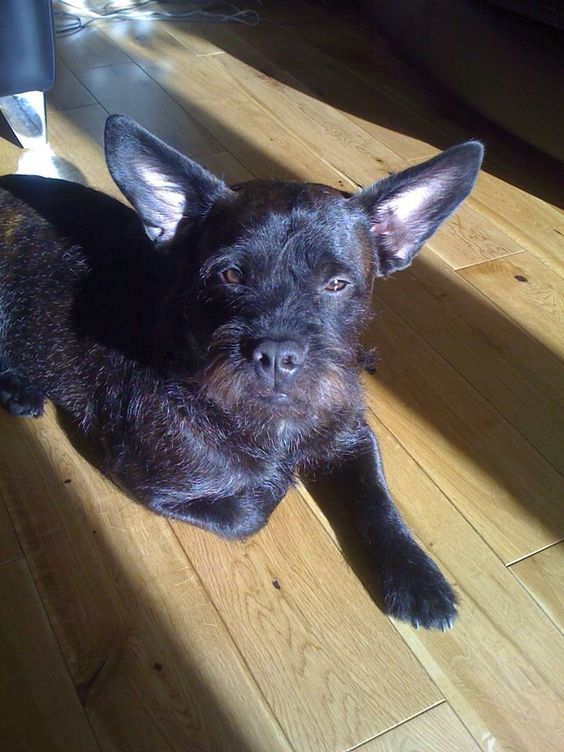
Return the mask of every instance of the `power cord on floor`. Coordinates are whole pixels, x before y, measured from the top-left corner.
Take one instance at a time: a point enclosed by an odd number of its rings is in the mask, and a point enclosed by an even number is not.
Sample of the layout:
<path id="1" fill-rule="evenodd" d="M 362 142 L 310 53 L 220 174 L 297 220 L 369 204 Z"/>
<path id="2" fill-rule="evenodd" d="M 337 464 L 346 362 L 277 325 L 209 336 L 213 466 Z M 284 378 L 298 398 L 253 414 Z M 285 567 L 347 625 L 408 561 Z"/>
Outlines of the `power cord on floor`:
<path id="1" fill-rule="evenodd" d="M 205 3 L 188 0 L 137 0 L 127 5 L 119 2 L 106 2 L 98 8 L 79 5 L 68 0 L 55 0 L 55 7 L 64 6 L 73 10 L 54 10 L 55 28 L 57 35 L 69 35 L 77 33 L 91 25 L 101 21 L 124 20 L 166 20 L 217 23 L 239 23 L 252 26 L 258 25 L 261 19 L 257 9 L 242 8 L 233 3 L 220 0 L 209 0 Z M 262 0 L 253 0 L 258 6 L 262 5 Z M 171 6 L 171 10 L 164 10 L 162 6 Z"/>

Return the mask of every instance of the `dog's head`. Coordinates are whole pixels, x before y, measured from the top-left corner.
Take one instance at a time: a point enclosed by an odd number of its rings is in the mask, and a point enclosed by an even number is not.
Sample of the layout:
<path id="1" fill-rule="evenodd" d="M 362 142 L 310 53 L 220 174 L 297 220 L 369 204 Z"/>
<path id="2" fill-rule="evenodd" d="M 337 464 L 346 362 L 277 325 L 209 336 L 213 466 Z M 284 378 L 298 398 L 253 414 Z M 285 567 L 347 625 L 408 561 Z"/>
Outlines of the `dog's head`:
<path id="1" fill-rule="evenodd" d="M 380 181 L 349 198 L 324 185 L 255 181 L 231 188 L 196 163 L 184 157 L 123 116 L 111 116 L 106 125 L 106 157 L 112 177 L 140 215 L 149 236 L 157 246 L 178 254 L 189 254 L 196 273 L 187 304 L 191 307 L 192 323 L 208 355 L 198 375 L 203 392 L 226 411 L 251 414 L 263 421 L 272 417 L 308 420 L 331 414 L 336 415 L 356 399 L 358 336 L 369 315 L 373 280 L 408 266 L 418 249 L 471 191 L 484 153 L 480 143 L 470 142 L 451 148 L 427 162 Z"/>

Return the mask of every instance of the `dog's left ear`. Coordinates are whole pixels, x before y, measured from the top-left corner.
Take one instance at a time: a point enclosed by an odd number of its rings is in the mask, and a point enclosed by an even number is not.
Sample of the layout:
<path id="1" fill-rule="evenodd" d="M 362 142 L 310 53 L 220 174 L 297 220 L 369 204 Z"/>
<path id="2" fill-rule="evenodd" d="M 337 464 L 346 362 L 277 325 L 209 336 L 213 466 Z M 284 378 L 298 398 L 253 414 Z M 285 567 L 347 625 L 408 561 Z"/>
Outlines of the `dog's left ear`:
<path id="1" fill-rule="evenodd" d="M 368 216 L 378 258 L 378 276 L 386 276 L 409 265 L 415 254 L 424 243 L 455 210 L 471 191 L 477 176 L 484 153 L 483 145 L 476 141 L 470 141 L 449 149 L 428 161 L 382 180 L 354 195 L 350 200 L 353 204 L 361 207 Z"/>
<path id="2" fill-rule="evenodd" d="M 129 118 L 121 115 L 111 115 L 106 122 L 104 140 L 106 161 L 112 177 L 122 192 L 134 207 L 143 221 L 148 236 L 158 245 L 166 243 L 173 239 L 181 220 L 185 218 L 196 220 L 204 217 L 219 196 L 231 192 L 225 183 L 199 165 L 170 147 Z"/>

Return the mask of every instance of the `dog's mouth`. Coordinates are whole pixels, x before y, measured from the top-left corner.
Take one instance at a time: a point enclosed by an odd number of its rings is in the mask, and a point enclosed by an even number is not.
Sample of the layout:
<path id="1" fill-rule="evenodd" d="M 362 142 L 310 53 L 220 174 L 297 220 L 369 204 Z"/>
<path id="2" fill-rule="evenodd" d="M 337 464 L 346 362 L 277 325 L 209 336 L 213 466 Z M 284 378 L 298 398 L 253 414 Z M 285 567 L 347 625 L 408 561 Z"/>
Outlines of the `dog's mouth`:
<path id="1" fill-rule="evenodd" d="M 274 390 L 267 392 L 258 392 L 258 398 L 268 405 L 278 406 L 289 405 L 291 401 L 290 396 L 285 392 Z"/>

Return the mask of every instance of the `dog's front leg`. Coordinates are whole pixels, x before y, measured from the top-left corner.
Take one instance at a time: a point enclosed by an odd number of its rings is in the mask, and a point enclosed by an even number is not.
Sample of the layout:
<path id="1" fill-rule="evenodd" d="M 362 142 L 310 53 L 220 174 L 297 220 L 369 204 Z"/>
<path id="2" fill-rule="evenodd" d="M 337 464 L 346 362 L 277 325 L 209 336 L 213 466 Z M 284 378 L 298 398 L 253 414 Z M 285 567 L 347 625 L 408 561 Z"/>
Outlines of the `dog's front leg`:
<path id="1" fill-rule="evenodd" d="M 444 630 L 451 627 L 456 616 L 455 597 L 452 589 L 435 564 L 418 545 L 403 522 L 391 498 L 383 472 L 381 455 L 376 439 L 368 426 L 364 425 L 361 431 L 351 438 L 352 447 L 347 459 L 341 463 L 336 471 L 339 489 L 346 489 L 346 496 L 352 501 L 357 525 L 370 550 L 371 557 L 375 559 L 381 576 L 383 594 L 386 611 L 392 616 L 412 623 L 415 627 L 436 628 Z"/>

